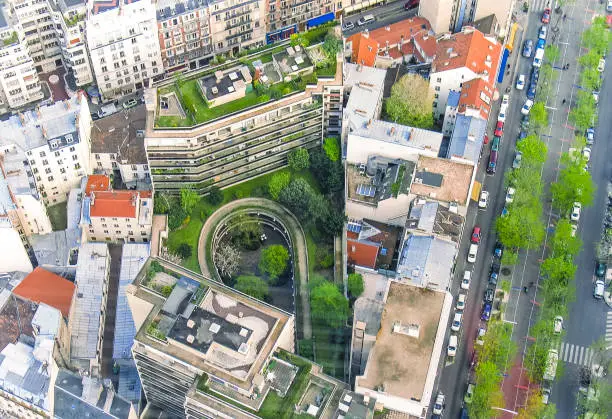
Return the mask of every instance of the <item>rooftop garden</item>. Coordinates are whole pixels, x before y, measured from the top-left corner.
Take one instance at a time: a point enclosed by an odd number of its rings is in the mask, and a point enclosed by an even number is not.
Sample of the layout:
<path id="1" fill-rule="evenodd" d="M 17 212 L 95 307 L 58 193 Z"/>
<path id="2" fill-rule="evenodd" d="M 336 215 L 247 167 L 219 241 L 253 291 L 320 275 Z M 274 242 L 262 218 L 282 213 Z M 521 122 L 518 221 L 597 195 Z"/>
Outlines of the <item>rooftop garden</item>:
<path id="1" fill-rule="evenodd" d="M 18 40 L 18 36 L 17 32 L 13 31 L 10 37 L 3 39 L 3 44 L 4 46 L 8 46 L 17 42 Z"/>
<path id="2" fill-rule="evenodd" d="M 293 35 L 289 44 L 271 46 L 257 50 L 251 54 L 241 58 L 233 58 L 226 61 L 225 57 L 217 57 L 215 61 L 223 63 L 208 70 L 185 79 L 180 75 L 176 75 L 172 82 L 158 89 L 158 109 L 156 127 L 186 127 L 202 123 L 273 100 L 277 100 L 292 93 L 305 90 L 307 84 L 316 84 L 319 77 L 334 77 L 336 70 L 336 54 L 341 50 L 341 40 L 334 35 L 333 25 L 323 25 L 304 33 Z M 252 81 L 247 84 L 244 96 L 212 107 L 203 96 L 197 81 L 205 77 L 214 75 L 216 71 L 222 71 L 245 64 L 251 73 Z M 304 60 L 290 66 L 274 61 L 286 57 L 288 47 L 304 55 Z M 279 76 L 268 77 L 266 68 Z M 305 70 L 306 64 L 310 64 L 312 71 Z M 256 64 L 261 67 L 256 69 Z"/>

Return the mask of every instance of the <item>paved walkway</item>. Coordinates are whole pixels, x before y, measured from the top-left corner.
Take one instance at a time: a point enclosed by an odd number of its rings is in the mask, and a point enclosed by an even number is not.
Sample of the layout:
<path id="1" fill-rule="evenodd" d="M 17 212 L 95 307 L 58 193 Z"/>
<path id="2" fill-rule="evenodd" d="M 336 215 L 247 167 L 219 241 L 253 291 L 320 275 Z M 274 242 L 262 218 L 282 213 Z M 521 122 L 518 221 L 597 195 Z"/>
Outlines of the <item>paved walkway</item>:
<path id="1" fill-rule="evenodd" d="M 267 209 L 280 215 L 284 215 L 282 222 L 289 231 L 294 241 L 295 251 L 294 256 L 299 274 L 299 289 L 302 313 L 301 317 L 302 323 L 301 328 L 304 339 L 312 339 L 312 329 L 308 285 L 308 256 L 305 236 L 300 224 L 296 218 L 291 212 L 281 205 L 271 200 L 260 198 L 245 198 L 228 203 L 213 213 L 205 222 L 200 234 L 198 244 L 198 262 L 203 276 L 210 278 L 216 278 L 217 276 L 210 272 L 205 256 L 206 240 L 211 235 L 211 230 L 217 225 L 219 220 L 221 220 L 232 212 L 236 210 L 250 207 Z"/>

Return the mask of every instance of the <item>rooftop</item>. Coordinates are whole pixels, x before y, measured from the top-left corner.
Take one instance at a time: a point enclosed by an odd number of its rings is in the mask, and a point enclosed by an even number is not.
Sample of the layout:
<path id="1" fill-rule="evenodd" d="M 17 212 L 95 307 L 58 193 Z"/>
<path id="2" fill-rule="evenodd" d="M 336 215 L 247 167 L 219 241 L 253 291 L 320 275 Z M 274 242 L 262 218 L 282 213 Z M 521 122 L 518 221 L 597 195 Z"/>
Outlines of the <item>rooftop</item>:
<path id="1" fill-rule="evenodd" d="M 391 143 L 422 150 L 428 150 L 438 153 L 442 140 L 442 134 L 438 132 L 417 128 L 380 120 L 365 120 L 357 125 L 352 124 L 349 128 L 351 134 L 370 139 L 375 141 Z M 355 146 L 359 146 L 358 139 Z"/>
<path id="2" fill-rule="evenodd" d="M 389 287 L 374 348 L 370 353 L 364 375 L 356 378 L 355 386 L 382 392 L 392 396 L 419 401 L 424 398 L 425 387 L 444 301 L 446 294 L 389 281 Z M 418 327 L 418 337 L 409 336 L 405 331 L 412 326 Z M 432 360 L 437 364 L 437 359 Z"/>
<path id="3" fill-rule="evenodd" d="M 411 161 L 398 159 L 390 159 L 378 156 L 370 156 L 366 164 L 355 165 L 351 164 L 347 165 L 347 189 L 349 199 L 372 205 L 376 205 L 381 201 L 396 197 L 400 194 L 405 194 L 409 193 L 411 183 L 415 167 L 415 163 Z"/>
<path id="4" fill-rule="evenodd" d="M 454 157 L 469 160 L 476 166 L 478 163 L 484 142 L 484 137 L 486 134 L 487 120 L 475 117 L 457 114 L 453 131 L 451 138 L 447 157 L 452 159 Z"/>
<path id="5" fill-rule="evenodd" d="M 116 154 L 116 161 L 122 164 L 147 164 L 147 159 L 144 144 L 144 132 L 146 125 L 146 114 L 145 105 L 140 105 L 133 108 L 119 112 L 93 122 L 91 133 L 91 154 L 104 153 L 109 153 Z"/>
<path id="6" fill-rule="evenodd" d="M 458 246 L 456 243 L 438 238 L 432 235 L 415 235 L 409 233 L 402 246 L 397 269 L 397 273 L 403 280 L 408 281 L 413 285 L 423 287 L 445 290 L 449 284 L 451 278 Z"/>
<path id="7" fill-rule="evenodd" d="M 34 271 L 29 274 L 13 291 L 14 294 L 32 302 L 39 303 L 44 303 L 59 310 L 65 318 L 69 317 L 70 310 L 75 290 L 75 284 L 59 276 L 38 266 Z"/>
<path id="8" fill-rule="evenodd" d="M 460 99 L 458 105 L 458 109 L 459 113 L 474 115 L 486 120 L 488 119 L 490 113 L 491 105 L 494 95 L 494 85 L 492 85 L 487 81 L 480 78 L 477 78 L 463 83 Z"/>
<path id="9" fill-rule="evenodd" d="M 93 359 L 97 357 L 98 343 L 101 318 L 101 311 L 105 297 L 103 293 L 108 276 L 109 257 L 108 248 L 105 243 L 83 243 L 80 248 L 79 256 L 76 274 L 77 295 L 71 337 L 71 357 L 77 359 Z"/>
<path id="10" fill-rule="evenodd" d="M 76 266 L 78 257 L 78 250 L 80 242 L 81 231 L 77 228 L 56 231 L 43 235 L 34 235 L 30 237 L 30 242 L 36 258 L 40 266 L 53 267 Z"/>
<path id="11" fill-rule="evenodd" d="M 473 165 L 441 158 L 432 158 L 423 156 L 419 156 L 415 176 L 410 189 L 413 194 L 435 199 L 440 201 L 451 202 L 456 202 L 460 205 L 467 205 L 469 198 L 468 193 L 471 186 L 472 174 L 475 169 Z"/>
<path id="12" fill-rule="evenodd" d="M 343 119 L 348 120 L 358 120 L 353 124 L 358 124 L 371 119 L 376 119 L 380 117 L 380 111 L 379 106 L 383 96 L 386 70 L 380 69 L 348 63 L 343 66 L 344 78 L 344 86 L 345 92 L 351 92 L 343 112 Z"/>
<path id="13" fill-rule="evenodd" d="M 355 265 L 367 268 L 374 269 L 376 268 L 376 263 L 381 244 L 367 241 L 361 241 L 349 238 L 347 240 L 347 256 L 349 265 Z"/>
<path id="14" fill-rule="evenodd" d="M 231 68 L 223 71 L 219 70 L 214 73 L 198 79 L 198 84 L 201 92 L 204 96 L 209 107 L 216 106 L 215 101 L 224 96 L 228 95 L 244 97 L 247 87 L 252 81 L 251 75 L 248 67 L 243 65 L 237 67 Z"/>
<path id="15" fill-rule="evenodd" d="M 84 200 L 84 206 L 89 206 L 89 217 L 98 217 L 139 218 L 139 224 L 151 224 L 153 207 L 150 191 L 127 191 L 105 191 L 95 192 L 89 197 Z"/>
<path id="16" fill-rule="evenodd" d="M 200 8 L 206 8 L 208 5 L 206 0 L 158 0 L 156 5 L 157 13 L 157 20 L 162 21 L 186 13 L 191 12 Z"/>
<path id="17" fill-rule="evenodd" d="M 136 2 L 140 0 L 93 0 L 92 3 L 92 14 L 96 14 L 104 12 L 118 8 L 120 4 L 131 4 Z"/>
<path id="18" fill-rule="evenodd" d="M 434 234 L 448 238 L 456 242 L 459 242 L 463 224 L 465 219 L 460 215 L 436 201 L 427 201 L 423 199 L 416 199 L 413 204 L 406 224 L 406 228 L 419 230 L 428 234 Z"/>
<path id="19" fill-rule="evenodd" d="M 111 190 L 110 183 L 110 177 L 107 175 L 99 175 L 93 174 L 88 176 L 87 181 L 85 192 L 86 195 L 90 195 L 92 191 L 93 192 L 103 191 L 107 191 Z"/>

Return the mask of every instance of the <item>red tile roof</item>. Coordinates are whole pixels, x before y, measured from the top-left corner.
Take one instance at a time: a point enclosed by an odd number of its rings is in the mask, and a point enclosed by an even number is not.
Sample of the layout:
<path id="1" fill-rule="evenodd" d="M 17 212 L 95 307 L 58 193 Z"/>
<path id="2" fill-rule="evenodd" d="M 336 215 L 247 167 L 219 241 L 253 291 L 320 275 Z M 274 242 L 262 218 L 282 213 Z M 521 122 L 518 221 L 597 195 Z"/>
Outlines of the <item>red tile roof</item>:
<path id="1" fill-rule="evenodd" d="M 136 218 L 139 191 L 103 191 L 94 193 L 90 209 L 90 217 L 109 217 L 132 218 Z"/>
<path id="2" fill-rule="evenodd" d="M 464 113 L 469 109 L 475 110 L 479 112 L 481 118 L 488 119 L 490 111 L 490 104 L 493 99 L 493 90 L 487 81 L 480 78 L 477 78 L 464 83 L 462 87 L 458 108 L 459 113 Z"/>
<path id="3" fill-rule="evenodd" d="M 351 42 L 352 48 L 352 57 L 351 61 L 354 63 L 372 67 L 374 66 L 378 48 L 378 43 L 372 40 L 366 35 L 362 33 L 358 33 L 350 36 L 347 40 L 347 42 Z"/>
<path id="4" fill-rule="evenodd" d="M 86 188 L 86 195 L 89 195 L 93 191 L 106 191 L 110 190 L 110 180 L 109 176 L 103 175 L 89 175 L 88 178 Z"/>
<path id="5" fill-rule="evenodd" d="M 392 46 L 399 44 L 401 40 L 408 42 L 419 32 L 424 30 L 428 32 L 431 28 L 429 21 L 422 17 L 417 17 L 406 19 L 396 23 L 373 30 L 369 32 L 369 38 L 379 44 L 381 48 L 384 48 L 387 42 Z"/>
<path id="6" fill-rule="evenodd" d="M 73 297 L 76 287 L 74 283 L 40 267 L 38 267 L 26 277 L 22 281 L 13 291 L 15 295 L 36 303 L 44 303 L 61 311 L 62 315 L 66 318 L 68 318 Z"/>
<path id="7" fill-rule="evenodd" d="M 380 246 L 378 244 L 362 242 L 348 238 L 347 243 L 347 252 L 349 263 L 352 264 L 368 268 L 375 269 L 376 265 L 376 261 Z"/>
<path id="8" fill-rule="evenodd" d="M 414 35 L 413 42 L 419 46 L 427 58 L 431 58 L 435 56 L 437 46 L 436 37 L 428 32 L 428 31 L 422 30 Z"/>

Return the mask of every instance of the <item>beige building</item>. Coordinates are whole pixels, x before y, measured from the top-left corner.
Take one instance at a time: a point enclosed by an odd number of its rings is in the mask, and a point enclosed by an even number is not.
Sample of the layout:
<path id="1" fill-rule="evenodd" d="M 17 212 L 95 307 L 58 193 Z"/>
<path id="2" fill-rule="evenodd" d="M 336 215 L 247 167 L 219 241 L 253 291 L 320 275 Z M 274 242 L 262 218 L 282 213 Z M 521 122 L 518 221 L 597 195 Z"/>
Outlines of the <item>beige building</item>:
<path id="1" fill-rule="evenodd" d="M 266 23 L 266 0 L 211 0 L 209 4 L 210 26 L 214 54 L 228 53 L 235 57 L 243 48 L 257 47 L 265 45 Z"/>

